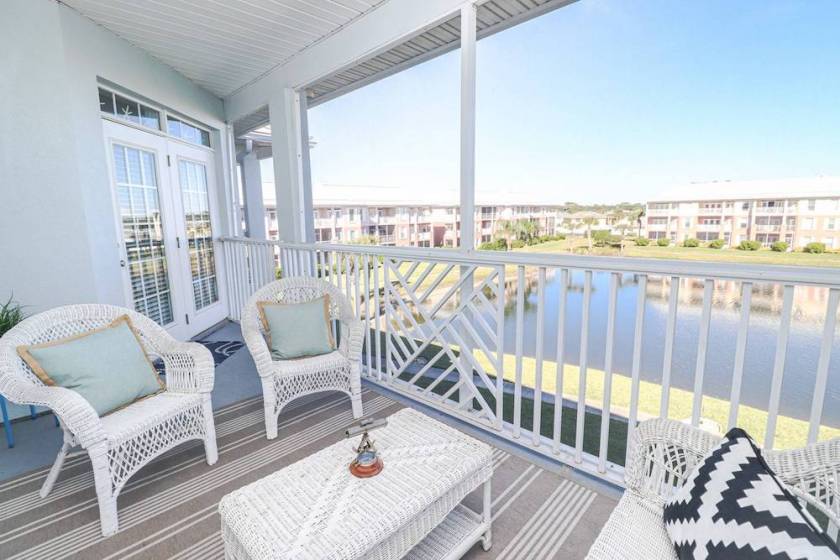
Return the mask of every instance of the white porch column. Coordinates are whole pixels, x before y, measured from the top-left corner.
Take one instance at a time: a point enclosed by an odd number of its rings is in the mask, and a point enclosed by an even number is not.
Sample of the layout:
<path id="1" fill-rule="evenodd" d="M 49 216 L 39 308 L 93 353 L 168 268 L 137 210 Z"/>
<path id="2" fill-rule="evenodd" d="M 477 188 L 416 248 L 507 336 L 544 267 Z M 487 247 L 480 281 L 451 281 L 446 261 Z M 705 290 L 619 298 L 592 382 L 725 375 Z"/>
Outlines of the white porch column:
<path id="1" fill-rule="evenodd" d="M 260 162 L 255 152 L 248 152 L 242 158 L 242 179 L 245 204 L 246 221 L 248 236 L 253 239 L 263 240 L 267 239 L 266 234 L 265 219 Z"/>
<path id="2" fill-rule="evenodd" d="M 461 88 L 460 123 L 460 249 L 471 251 L 475 248 L 475 123 L 476 113 L 475 109 L 476 87 L 476 6 L 470 2 L 461 8 Z"/>
<path id="3" fill-rule="evenodd" d="M 269 104 L 276 196 L 279 239 L 282 241 L 301 242 L 314 240 L 311 191 L 308 166 L 308 138 L 305 121 L 306 117 L 305 100 L 302 106 L 300 97 L 293 89 L 285 88 L 272 94 Z M 306 141 L 303 141 L 303 134 L 307 134 Z"/>
<path id="4" fill-rule="evenodd" d="M 460 122 L 460 230 L 455 232 L 459 234 L 459 250 L 472 252 L 475 247 L 475 108 L 476 74 L 476 8 L 474 4 L 469 3 L 461 7 L 461 85 Z M 464 354 L 473 353 L 469 338 L 465 337 L 466 347 L 461 349 L 459 369 L 461 374 L 474 381 L 476 376 L 472 372 L 472 361 Z M 473 278 L 471 277 L 462 284 L 459 295 L 462 301 L 471 299 L 473 289 Z M 472 397 L 463 387 L 459 392 L 459 401 L 465 409 L 471 405 Z M 468 267 L 460 267 L 460 275 L 471 274 Z M 464 308 L 465 318 L 470 321 L 469 308 Z"/>

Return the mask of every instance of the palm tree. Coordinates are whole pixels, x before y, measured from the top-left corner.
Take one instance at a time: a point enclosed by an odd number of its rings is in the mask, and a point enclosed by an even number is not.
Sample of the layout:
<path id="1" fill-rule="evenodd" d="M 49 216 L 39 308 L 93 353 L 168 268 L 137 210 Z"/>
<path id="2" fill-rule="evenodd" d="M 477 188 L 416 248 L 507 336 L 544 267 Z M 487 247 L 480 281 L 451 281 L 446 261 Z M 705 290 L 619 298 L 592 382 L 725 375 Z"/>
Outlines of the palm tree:
<path id="1" fill-rule="evenodd" d="M 517 221 L 516 226 L 519 238 L 526 243 L 535 237 L 538 229 L 537 224 L 533 221 L 525 219 Z"/>
<path id="2" fill-rule="evenodd" d="M 511 244 L 512 240 L 517 236 L 518 230 L 517 225 L 513 222 L 509 220 L 503 220 L 500 224 L 498 231 L 502 235 L 506 242 L 506 249 L 509 250 L 511 249 Z"/>
<path id="3" fill-rule="evenodd" d="M 642 232 L 643 222 L 642 218 L 644 218 L 646 214 L 645 207 L 641 206 L 633 211 L 631 215 L 632 215 L 634 220 L 637 224 L 638 228 L 638 237 L 642 237 Z"/>
<path id="4" fill-rule="evenodd" d="M 593 247 L 592 242 L 592 237 L 591 233 L 592 229 L 592 226 L 597 224 L 598 222 L 597 218 L 591 216 L 583 218 L 582 222 L 586 225 L 586 234 L 588 246 L 588 251 L 591 253 Z"/>

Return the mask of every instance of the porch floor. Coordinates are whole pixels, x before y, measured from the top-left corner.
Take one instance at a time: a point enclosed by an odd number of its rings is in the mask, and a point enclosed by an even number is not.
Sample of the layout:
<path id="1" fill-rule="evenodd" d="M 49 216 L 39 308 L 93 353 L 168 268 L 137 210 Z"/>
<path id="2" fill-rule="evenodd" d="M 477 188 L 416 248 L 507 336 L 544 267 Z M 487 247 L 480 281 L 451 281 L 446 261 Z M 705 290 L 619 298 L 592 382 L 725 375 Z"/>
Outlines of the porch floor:
<path id="1" fill-rule="evenodd" d="M 119 501 L 120 533 L 108 539 L 101 538 L 92 475 L 86 454 L 80 450 L 70 456 L 52 493 L 43 500 L 37 493 L 60 443 L 60 432 L 50 416 L 14 424 L 18 446 L 0 451 L 0 557 L 10 559 L 37 558 L 223 558 L 217 510 L 218 500 L 224 495 L 341 439 L 344 428 L 352 422 L 348 398 L 339 394 L 318 395 L 299 401 L 281 415 L 280 437 L 273 441 L 265 440 L 259 381 L 247 349 L 239 349 L 217 366 L 214 400 L 219 451 L 219 463 L 208 468 L 200 443 L 185 444 L 153 462 L 136 475 L 122 491 Z M 492 440 L 496 468 L 493 480 L 494 547 L 487 553 L 476 545 L 465 558 L 583 558 L 615 505 L 618 492 L 557 465 L 536 459 L 527 452 Z M 367 386 L 363 395 L 365 413 L 386 417 L 407 404 Z M 205 337 L 203 341 L 241 341 L 238 325 L 230 324 Z M 480 495 L 468 496 L 467 506 L 480 509 Z"/>

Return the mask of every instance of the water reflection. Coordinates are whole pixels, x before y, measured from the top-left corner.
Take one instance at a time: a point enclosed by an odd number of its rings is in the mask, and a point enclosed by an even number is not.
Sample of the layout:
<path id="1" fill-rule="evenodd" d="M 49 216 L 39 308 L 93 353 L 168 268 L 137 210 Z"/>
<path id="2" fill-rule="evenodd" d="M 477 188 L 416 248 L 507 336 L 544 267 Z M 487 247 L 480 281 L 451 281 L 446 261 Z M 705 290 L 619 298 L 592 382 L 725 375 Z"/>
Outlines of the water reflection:
<path id="1" fill-rule="evenodd" d="M 824 287 L 800 286 L 794 290 L 793 311 L 782 390 L 781 414 L 802 419 L 809 418 L 828 292 Z M 753 288 L 741 403 L 761 409 L 767 408 L 783 294 L 783 285 L 756 283 Z M 730 396 L 732 372 L 741 306 L 741 283 L 732 281 L 718 281 L 713 292 L 713 307 L 704 380 L 704 394 L 727 400 Z M 671 380 L 674 387 L 693 390 L 703 296 L 703 279 L 680 279 L 678 309 Z M 668 301 L 671 287 L 671 277 L 649 277 L 647 285 L 642 361 L 642 378 L 656 383 L 661 382 Z M 629 376 L 631 370 L 638 281 L 636 275 L 624 274 L 619 281 L 615 337 L 614 372 Z M 604 360 L 609 274 L 595 272 L 592 281 L 588 356 L 590 367 L 602 370 Z M 567 290 L 566 336 L 566 363 L 578 365 L 584 283 L 584 272 L 570 274 Z M 544 340 L 549 341 L 545 349 L 545 359 L 554 360 L 558 321 L 557 315 L 561 277 L 558 271 L 550 271 L 546 279 L 546 306 Z M 840 427 L 840 341 L 835 337 L 822 423 Z M 534 342 L 536 333 L 537 277 L 534 271 L 526 276 L 524 336 L 524 355 L 535 356 Z M 515 353 L 516 334 L 515 327 L 516 277 L 509 275 L 506 282 L 505 352 Z"/>

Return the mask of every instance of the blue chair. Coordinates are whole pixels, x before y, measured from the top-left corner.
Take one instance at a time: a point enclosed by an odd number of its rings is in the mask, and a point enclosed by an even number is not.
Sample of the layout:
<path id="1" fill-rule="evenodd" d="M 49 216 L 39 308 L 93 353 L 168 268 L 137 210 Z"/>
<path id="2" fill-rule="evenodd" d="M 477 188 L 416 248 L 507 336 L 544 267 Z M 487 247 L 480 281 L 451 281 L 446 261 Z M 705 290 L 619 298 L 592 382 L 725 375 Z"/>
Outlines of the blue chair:
<path id="1" fill-rule="evenodd" d="M 13 432 L 7 409 L 6 399 L 0 394 L 0 410 L 2 414 L 3 425 L 8 448 L 13 448 L 15 444 Z M 34 406 L 30 406 L 30 416 L 33 420 L 37 418 L 36 410 Z M 55 422 L 56 426 L 59 426 L 59 421 L 57 417 L 55 417 Z"/>

